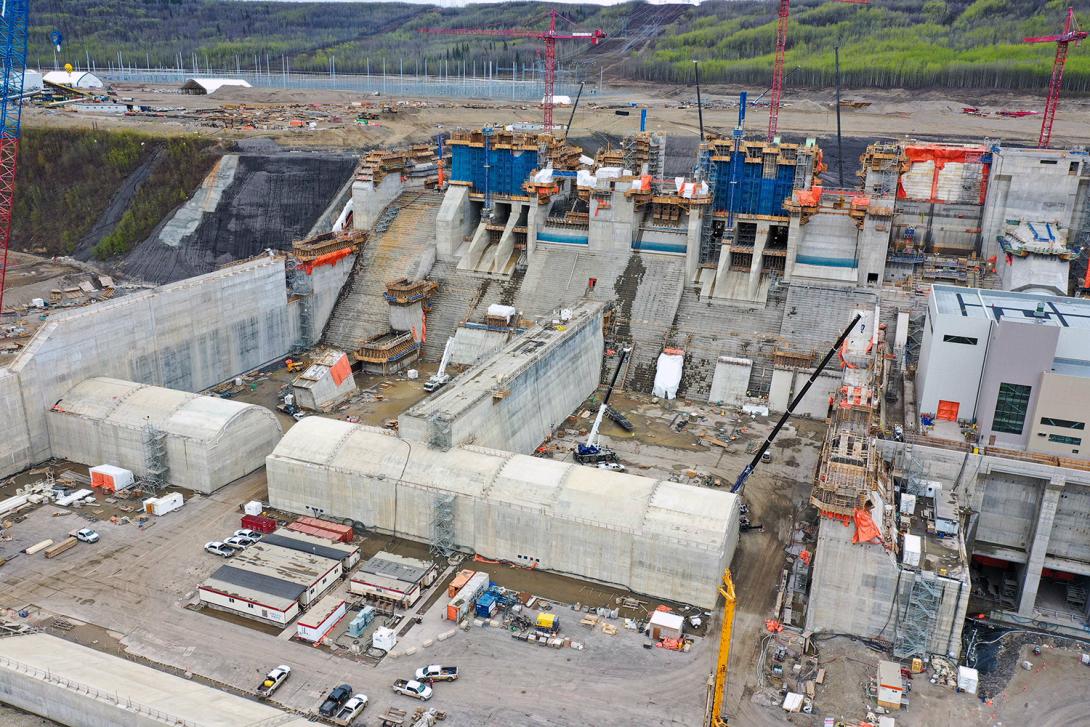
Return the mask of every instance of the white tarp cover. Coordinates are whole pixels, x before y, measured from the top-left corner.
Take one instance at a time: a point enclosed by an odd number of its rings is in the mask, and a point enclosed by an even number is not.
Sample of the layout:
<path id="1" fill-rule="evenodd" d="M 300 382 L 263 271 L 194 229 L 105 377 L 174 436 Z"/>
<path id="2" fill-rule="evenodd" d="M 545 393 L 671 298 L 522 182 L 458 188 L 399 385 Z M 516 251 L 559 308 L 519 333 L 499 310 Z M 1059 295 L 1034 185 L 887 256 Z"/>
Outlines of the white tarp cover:
<path id="1" fill-rule="evenodd" d="M 503 318 L 509 321 L 516 315 L 517 309 L 512 306 L 497 304 L 490 304 L 487 309 L 487 316 L 490 317 Z"/>
<path id="2" fill-rule="evenodd" d="M 552 183 L 553 179 L 553 168 L 549 166 L 534 173 L 533 178 L 533 182 L 537 183 L 546 184 Z"/>
<path id="3" fill-rule="evenodd" d="M 653 390 L 653 396 L 668 399 L 675 399 L 681 378 L 684 359 L 683 355 L 662 352 L 658 358 Z"/>

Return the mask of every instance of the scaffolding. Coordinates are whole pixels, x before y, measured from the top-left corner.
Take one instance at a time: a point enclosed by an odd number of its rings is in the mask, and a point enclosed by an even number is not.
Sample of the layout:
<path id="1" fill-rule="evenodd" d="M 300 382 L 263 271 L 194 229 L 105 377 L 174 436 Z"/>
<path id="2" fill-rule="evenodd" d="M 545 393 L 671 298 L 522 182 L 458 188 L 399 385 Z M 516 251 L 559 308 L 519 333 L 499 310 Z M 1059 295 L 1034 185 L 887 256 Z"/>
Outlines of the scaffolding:
<path id="1" fill-rule="evenodd" d="M 315 337 L 313 329 L 313 314 L 312 307 L 313 287 L 311 279 L 295 260 L 289 258 L 287 264 L 288 283 L 291 295 L 299 297 L 299 326 L 298 335 L 294 345 L 296 350 L 306 350 L 313 345 Z"/>
<path id="2" fill-rule="evenodd" d="M 703 213 L 699 259 L 700 264 L 717 263 L 719 256 L 719 242 L 730 233 L 723 228 L 717 241 L 716 228 L 716 221 L 713 207 L 709 206 Z M 712 160 L 713 148 L 709 143 L 700 149 L 696 173 L 698 183 L 703 180 L 708 186 L 708 195 L 710 199 L 715 200 L 715 191 L 716 176 Z"/>
<path id="3" fill-rule="evenodd" d="M 931 639 L 937 619 L 939 607 L 941 603 L 942 587 L 932 572 L 918 572 L 909 593 L 908 603 L 898 624 L 894 649 L 894 656 L 899 659 L 915 657 L 925 657 L 931 653 Z"/>
<path id="4" fill-rule="evenodd" d="M 432 539 L 430 546 L 430 551 L 433 555 L 441 557 L 449 557 L 455 551 L 455 521 L 454 517 L 455 495 L 448 492 L 439 492 L 433 498 Z"/>
<path id="5" fill-rule="evenodd" d="M 145 426 L 143 430 L 144 460 L 145 472 L 143 487 L 149 491 L 156 492 L 165 486 L 169 467 L 167 459 L 166 440 L 166 433 L 156 427 L 149 421 Z"/>

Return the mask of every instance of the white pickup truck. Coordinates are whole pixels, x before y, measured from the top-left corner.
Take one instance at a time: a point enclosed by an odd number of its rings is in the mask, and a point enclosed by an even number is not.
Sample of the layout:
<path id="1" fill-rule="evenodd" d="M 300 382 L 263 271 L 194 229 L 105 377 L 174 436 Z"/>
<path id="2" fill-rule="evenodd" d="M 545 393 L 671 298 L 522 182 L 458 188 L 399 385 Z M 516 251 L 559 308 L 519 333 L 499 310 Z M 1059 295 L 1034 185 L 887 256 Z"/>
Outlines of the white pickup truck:
<path id="1" fill-rule="evenodd" d="M 420 682 L 453 681 L 458 680 L 458 667 L 454 666 L 429 665 L 416 670 L 415 675 L 415 680 Z"/>
<path id="2" fill-rule="evenodd" d="M 432 688 L 418 681 L 413 680 L 397 679 L 393 684 L 393 691 L 402 695 L 409 696 L 422 701 L 426 701 L 430 699 L 432 695 Z"/>
<path id="3" fill-rule="evenodd" d="M 265 678 L 256 690 L 257 698 L 262 699 L 267 698 L 283 684 L 291 674 L 291 668 L 287 665 L 279 665 L 268 673 Z"/>

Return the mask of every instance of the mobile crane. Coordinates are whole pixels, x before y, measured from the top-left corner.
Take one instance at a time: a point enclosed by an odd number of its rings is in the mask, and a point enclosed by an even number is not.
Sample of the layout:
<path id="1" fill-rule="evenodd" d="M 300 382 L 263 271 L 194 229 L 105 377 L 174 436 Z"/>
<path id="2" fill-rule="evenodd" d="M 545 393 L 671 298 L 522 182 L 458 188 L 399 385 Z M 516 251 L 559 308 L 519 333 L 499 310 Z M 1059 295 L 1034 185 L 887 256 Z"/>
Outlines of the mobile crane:
<path id="1" fill-rule="evenodd" d="M 627 348 L 621 350 L 618 363 L 599 409 L 593 425 L 588 435 L 586 442 L 578 444 L 574 455 L 575 461 L 581 464 L 594 464 L 616 462 L 617 456 L 613 450 L 601 446 L 598 441 L 600 426 L 608 408 L 608 402 L 613 391 L 619 373 L 631 349 Z"/>
<path id="2" fill-rule="evenodd" d="M 424 391 L 430 393 L 437 390 L 449 382 L 451 378 L 449 374 L 446 374 L 446 369 L 451 356 L 452 348 L 453 336 L 448 339 L 445 346 L 443 355 L 437 372 L 427 380 L 423 386 Z"/>
<path id="3" fill-rule="evenodd" d="M 707 727 L 728 727 L 728 721 L 722 714 L 727 673 L 728 669 L 736 600 L 735 591 L 731 573 L 728 567 L 724 572 L 722 584 L 719 588 L 719 593 L 724 599 L 724 614 L 716 670 L 714 675 L 712 707 L 710 718 L 707 723 Z"/>

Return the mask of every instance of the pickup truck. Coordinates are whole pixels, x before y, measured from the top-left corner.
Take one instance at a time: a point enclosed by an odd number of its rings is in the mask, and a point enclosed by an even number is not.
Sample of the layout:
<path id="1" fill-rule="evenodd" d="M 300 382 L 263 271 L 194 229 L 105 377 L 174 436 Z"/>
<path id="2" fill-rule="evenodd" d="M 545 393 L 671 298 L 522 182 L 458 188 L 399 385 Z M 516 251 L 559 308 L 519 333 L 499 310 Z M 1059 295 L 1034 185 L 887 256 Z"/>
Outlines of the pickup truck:
<path id="1" fill-rule="evenodd" d="M 256 694 L 259 699 L 266 699 L 280 687 L 287 679 L 290 675 L 292 669 L 287 665 L 279 665 L 269 672 L 256 690 Z"/>
<path id="2" fill-rule="evenodd" d="M 368 703 L 368 697 L 362 694 L 357 694 L 347 701 L 336 714 L 333 720 L 337 725 L 349 725 L 361 714 Z"/>
<path id="3" fill-rule="evenodd" d="M 429 665 L 418 669 L 415 673 L 415 680 L 420 682 L 439 681 L 454 681 L 458 679 L 458 667 L 452 666 Z"/>
<path id="4" fill-rule="evenodd" d="M 319 714 L 324 717 L 328 717 L 332 718 L 335 714 L 349 699 L 352 695 L 352 689 L 350 685 L 346 684 L 342 684 L 331 691 L 322 704 L 319 709 Z"/>
<path id="5" fill-rule="evenodd" d="M 430 699 L 432 695 L 432 688 L 418 681 L 413 680 L 397 679 L 393 684 L 393 690 L 397 693 L 415 698 L 422 701 L 426 701 Z"/>

